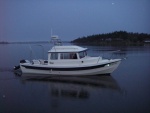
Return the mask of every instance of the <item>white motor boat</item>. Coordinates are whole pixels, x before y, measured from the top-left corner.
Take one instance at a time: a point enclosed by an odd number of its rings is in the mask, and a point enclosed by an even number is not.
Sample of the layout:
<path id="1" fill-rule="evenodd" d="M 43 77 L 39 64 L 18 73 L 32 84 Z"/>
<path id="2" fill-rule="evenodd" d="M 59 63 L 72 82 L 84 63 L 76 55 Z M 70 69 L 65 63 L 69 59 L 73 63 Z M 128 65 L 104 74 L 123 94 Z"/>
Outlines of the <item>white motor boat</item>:
<path id="1" fill-rule="evenodd" d="M 22 73 L 27 73 L 43 75 L 56 76 L 56 75 L 75 76 L 97 75 L 104 74 L 111 74 L 119 65 L 121 61 L 121 59 L 103 59 L 101 56 L 95 57 L 88 56 L 87 52 L 87 48 L 79 47 L 81 46 L 67 45 L 61 45 L 57 40 L 57 44 L 54 45 L 48 52 L 48 58 L 47 60 L 39 59 L 30 61 L 28 60 L 21 60 L 20 62 L 20 66 Z"/>

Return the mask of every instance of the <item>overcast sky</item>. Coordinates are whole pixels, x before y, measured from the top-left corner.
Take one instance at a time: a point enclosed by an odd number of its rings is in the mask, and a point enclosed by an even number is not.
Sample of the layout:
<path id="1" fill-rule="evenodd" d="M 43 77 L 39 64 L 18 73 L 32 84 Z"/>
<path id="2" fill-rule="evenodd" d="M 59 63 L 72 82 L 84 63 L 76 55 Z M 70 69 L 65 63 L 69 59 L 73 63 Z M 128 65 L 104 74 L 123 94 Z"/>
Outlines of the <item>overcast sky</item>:
<path id="1" fill-rule="evenodd" d="M 45 41 L 50 40 L 51 32 L 51 27 L 54 34 L 59 36 L 62 40 L 66 41 L 70 41 L 74 39 L 79 37 L 86 36 L 94 34 L 107 33 L 115 31 L 125 30 L 125 31 L 129 32 L 150 33 L 150 0 L 0 0 L 0 41 Z"/>

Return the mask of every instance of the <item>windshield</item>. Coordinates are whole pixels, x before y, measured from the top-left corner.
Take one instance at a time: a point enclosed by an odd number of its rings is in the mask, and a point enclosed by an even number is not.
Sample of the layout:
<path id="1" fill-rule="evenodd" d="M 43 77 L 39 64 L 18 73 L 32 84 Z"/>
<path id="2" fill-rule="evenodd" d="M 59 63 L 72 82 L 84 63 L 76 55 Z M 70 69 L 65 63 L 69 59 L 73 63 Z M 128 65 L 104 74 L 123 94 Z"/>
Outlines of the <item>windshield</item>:
<path id="1" fill-rule="evenodd" d="M 87 56 L 87 52 L 85 51 L 81 51 L 83 52 L 79 52 L 79 57 L 81 58 L 85 58 L 83 57 Z"/>

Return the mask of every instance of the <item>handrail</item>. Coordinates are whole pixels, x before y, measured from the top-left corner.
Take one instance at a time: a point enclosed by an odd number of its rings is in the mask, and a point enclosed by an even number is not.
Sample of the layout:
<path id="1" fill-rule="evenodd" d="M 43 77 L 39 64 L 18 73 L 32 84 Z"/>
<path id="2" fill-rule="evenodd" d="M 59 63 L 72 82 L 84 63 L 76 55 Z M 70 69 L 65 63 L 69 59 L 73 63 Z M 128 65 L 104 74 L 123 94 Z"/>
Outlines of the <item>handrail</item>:
<path id="1" fill-rule="evenodd" d="M 112 53 L 119 52 L 121 50 L 118 50 L 114 51 L 110 51 L 106 53 L 104 53 L 102 57 L 104 56 L 104 54 Z"/>
<path id="2" fill-rule="evenodd" d="M 100 55 L 97 62 L 98 63 L 101 57 Z"/>
<path id="3" fill-rule="evenodd" d="M 109 53 L 113 53 L 118 52 L 121 50 L 117 50 L 115 51 L 111 51 L 107 52 L 107 54 Z M 101 57 L 100 55 L 97 62 L 98 63 Z M 103 53 L 102 58 L 104 55 Z M 106 53 L 105 53 L 105 54 L 106 54 Z"/>

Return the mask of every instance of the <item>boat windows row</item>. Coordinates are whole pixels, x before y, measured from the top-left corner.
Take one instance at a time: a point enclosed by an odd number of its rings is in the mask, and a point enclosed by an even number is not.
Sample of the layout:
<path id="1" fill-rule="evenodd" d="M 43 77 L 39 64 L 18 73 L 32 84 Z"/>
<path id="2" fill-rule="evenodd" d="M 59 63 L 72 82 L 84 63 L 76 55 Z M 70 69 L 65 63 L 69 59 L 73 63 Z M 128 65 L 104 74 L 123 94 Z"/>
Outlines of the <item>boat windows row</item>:
<path id="1" fill-rule="evenodd" d="M 64 59 L 80 59 L 86 57 L 84 56 L 88 56 L 87 55 L 86 51 L 82 51 L 84 52 L 74 53 L 51 53 L 50 58 L 51 60 Z"/>

